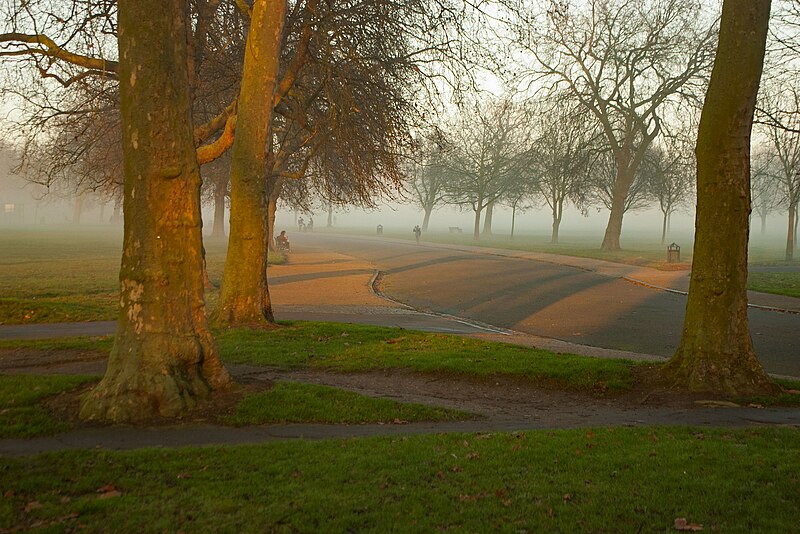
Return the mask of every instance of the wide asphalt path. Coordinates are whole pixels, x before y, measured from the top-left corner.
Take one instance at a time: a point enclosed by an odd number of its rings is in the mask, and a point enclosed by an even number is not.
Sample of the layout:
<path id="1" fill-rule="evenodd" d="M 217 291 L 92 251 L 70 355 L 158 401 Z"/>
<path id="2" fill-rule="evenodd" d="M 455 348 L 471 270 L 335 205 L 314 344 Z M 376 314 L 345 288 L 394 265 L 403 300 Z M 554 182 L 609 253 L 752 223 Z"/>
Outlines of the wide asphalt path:
<path id="1" fill-rule="evenodd" d="M 679 342 L 685 313 L 686 299 L 684 295 L 644 286 L 616 276 L 557 263 L 537 261 L 470 247 L 454 247 L 379 238 L 326 234 L 295 234 L 291 237 L 294 244 L 337 252 L 368 261 L 384 274 L 382 291 L 391 298 L 421 310 L 450 314 L 513 330 L 574 343 L 633 352 L 666 356 L 673 354 Z M 800 377 L 800 314 L 751 308 L 749 313 L 752 338 L 759 358 L 770 373 Z"/>

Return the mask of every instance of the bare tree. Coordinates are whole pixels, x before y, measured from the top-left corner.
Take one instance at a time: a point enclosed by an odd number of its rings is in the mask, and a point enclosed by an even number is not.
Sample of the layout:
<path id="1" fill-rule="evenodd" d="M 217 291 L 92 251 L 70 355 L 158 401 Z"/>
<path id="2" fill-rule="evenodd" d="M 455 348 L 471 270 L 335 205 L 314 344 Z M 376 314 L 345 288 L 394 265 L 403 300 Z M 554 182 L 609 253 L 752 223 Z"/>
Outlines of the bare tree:
<path id="1" fill-rule="evenodd" d="M 552 217 L 551 243 L 558 244 L 560 226 L 563 216 L 564 205 L 570 201 L 579 207 L 583 207 L 592 183 L 590 179 L 589 166 L 598 133 L 586 111 L 563 97 L 546 103 L 536 111 L 536 120 L 537 136 L 532 147 L 532 167 L 529 171 L 534 176 L 531 182 L 534 194 L 544 201 L 550 210 Z"/>
<path id="2" fill-rule="evenodd" d="M 768 146 L 762 146 L 755 149 L 751 159 L 751 186 L 753 209 L 761 221 L 760 230 L 761 236 L 766 233 L 767 216 L 779 207 L 780 203 L 778 184 L 774 167 L 774 158 Z"/>
<path id="3" fill-rule="evenodd" d="M 788 221 L 785 257 L 787 262 L 793 260 L 796 241 L 797 208 L 800 203 L 800 90 L 795 87 L 788 87 L 767 99 L 769 107 L 776 110 L 771 115 L 780 118 L 780 124 L 772 124 L 767 127 L 767 132 L 774 160 L 774 175 L 777 181 L 781 204 L 788 210 Z"/>
<path id="4" fill-rule="evenodd" d="M 467 111 L 461 114 L 448 135 L 446 200 L 450 203 L 471 209 L 474 214 L 473 238 L 477 241 L 480 237 L 480 215 L 492 203 L 500 200 L 511 188 L 527 164 L 525 157 L 528 153 L 531 133 L 528 116 L 517 106 L 507 99 L 485 104 L 475 104 Z"/>
<path id="5" fill-rule="evenodd" d="M 422 230 L 427 232 L 432 211 L 445 202 L 446 171 L 444 165 L 442 150 L 436 141 L 427 140 L 422 142 L 417 156 L 412 162 L 411 190 L 413 201 L 423 210 L 424 214 L 422 225 Z"/>
<path id="6" fill-rule="evenodd" d="M 589 186 L 587 194 L 587 203 L 593 205 L 599 205 L 610 211 L 614 209 L 617 178 L 618 174 L 613 155 L 603 143 L 596 147 L 589 165 Z M 645 209 L 652 203 L 647 178 L 639 165 L 628 188 L 628 192 L 620 208 L 623 215 L 629 212 Z"/>
<path id="7" fill-rule="evenodd" d="M 647 149 L 663 130 L 663 116 L 699 94 L 710 64 L 715 27 L 707 23 L 698 3 L 691 0 L 590 0 L 586 2 L 550 0 L 545 14 L 539 14 L 523 8 L 515 8 L 518 21 L 517 44 L 535 58 L 537 65 L 531 74 L 542 81 L 551 79 L 555 85 L 565 87 L 597 120 L 607 141 L 616 173 L 610 189 L 611 199 L 609 219 L 602 245 L 605 250 L 620 250 L 620 237 L 627 198 Z"/>
<path id="8" fill-rule="evenodd" d="M 692 155 L 683 149 L 685 145 L 678 143 L 669 143 L 665 146 L 659 145 L 653 145 L 643 161 L 640 172 L 647 185 L 647 189 L 649 196 L 657 201 L 662 215 L 662 222 L 661 245 L 665 243 L 671 217 L 674 212 L 691 199 L 694 191 L 694 181 L 695 169 Z"/>

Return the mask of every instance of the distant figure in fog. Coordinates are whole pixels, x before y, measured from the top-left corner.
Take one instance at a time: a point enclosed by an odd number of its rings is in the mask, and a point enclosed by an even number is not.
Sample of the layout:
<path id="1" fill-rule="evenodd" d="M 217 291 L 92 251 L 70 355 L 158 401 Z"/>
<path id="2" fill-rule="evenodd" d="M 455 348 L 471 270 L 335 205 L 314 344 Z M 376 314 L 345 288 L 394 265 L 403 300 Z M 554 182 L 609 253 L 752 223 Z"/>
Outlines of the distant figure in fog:
<path id="1" fill-rule="evenodd" d="M 276 247 L 278 251 L 283 252 L 290 252 L 290 245 L 288 237 L 284 229 L 276 239 Z"/>
<path id="2" fill-rule="evenodd" d="M 313 228 L 314 224 L 313 217 L 310 217 L 309 220 L 307 227 L 307 230 L 313 232 Z"/>
<path id="3" fill-rule="evenodd" d="M 297 222 L 299 231 L 305 231 L 306 227 L 305 221 L 304 220 L 302 216 L 300 217 L 299 217 Z"/>
<path id="4" fill-rule="evenodd" d="M 422 231 L 418 224 L 416 225 L 413 230 L 414 236 L 415 234 L 416 243 L 419 244 Z"/>

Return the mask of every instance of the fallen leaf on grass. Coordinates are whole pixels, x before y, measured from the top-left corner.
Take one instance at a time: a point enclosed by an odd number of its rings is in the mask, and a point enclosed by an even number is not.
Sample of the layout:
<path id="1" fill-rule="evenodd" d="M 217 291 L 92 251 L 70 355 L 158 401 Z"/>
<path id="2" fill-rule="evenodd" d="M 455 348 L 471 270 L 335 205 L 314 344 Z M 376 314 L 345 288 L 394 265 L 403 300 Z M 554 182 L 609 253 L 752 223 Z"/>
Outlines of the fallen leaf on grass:
<path id="1" fill-rule="evenodd" d="M 694 532 L 703 530 L 703 526 L 699 524 L 692 523 L 688 523 L 685 518 L 676 518 L 674 524 L 674 529 L 681 531 L 690 531 Z"/>
<path id="2" fill-rule="evenodd" d="M 193 477 L 190 474 L 186 473 L 180 473 L 176 475 L 178 479 L 189 479 Z"/>
<path id="3" fill-rule="evenodd" d="M 42 508 L 42 504 L 38 501 L 33 501 L 29 502 L 25 505 L 24 510 L 26 513 L 31 511 L 32 510 Z"/>
<path id="4" fill-rule="evenodd" d="M 106 499 L 118 497 L 122 495 L 122 493 L 116 489 L 115 484 L 107 484 L 97 489 L 96 492 L 100 494 L 98 497 L 100 499 Z"/>

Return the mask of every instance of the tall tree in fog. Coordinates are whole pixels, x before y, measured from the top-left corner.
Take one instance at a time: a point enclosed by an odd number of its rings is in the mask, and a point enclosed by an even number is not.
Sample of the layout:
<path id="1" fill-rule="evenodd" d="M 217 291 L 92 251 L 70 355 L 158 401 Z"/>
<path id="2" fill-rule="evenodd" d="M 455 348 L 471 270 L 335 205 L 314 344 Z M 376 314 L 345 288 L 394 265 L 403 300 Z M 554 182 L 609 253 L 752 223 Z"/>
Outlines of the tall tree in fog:
<path id="1" fill-rule="evenodd" d="M 471 209 L 474 214 L 473 237 L 477 241 L 480 237 L 480 217 L 486 207 L 501 199 L 512 186 L 526 166 L 531 133 L 529 119 L 518 106 L 507 100 L 476 104 L 464 111 L 448 133 L 447 172 L 448 177 L 446 191 L 446 202 Z"/>
<path id="2" fill-rule="evenodd" d="M 413 164 L 411 180 L 411 192 L 413 201 L 424 211 L 422 230 L 427 231 L 432 213 L 436 208 L 444 203 L 445 197 L 446 175 L 442 150 L 435 141 L 424 141 L 421 145 L 418 155 Z"/>
<path id="3" fill-rule="evenodd" d="M 695 171 L 692 154 L 687 154 L 682 143 L 671 142 L 663 145 L 652 145 L 641 165 L 640 172 L 646 184 L 649 195 L 657 202 L 662 215 L 662 221 L 661 244 L 665 243 L 672 214 L 682 205 L 688 202 L 692 197 Z"/>
<path id="4" fill-rule="evenodd" d="M 768 145 L 763 145 L 756 148 L 751 156 L 751 188 L 753 211 L 760 217 L 760 232 L 762 236 L 766 233 L 767 217 L 780 206 L 778 185 L 774 168 L 774 159 Z"/>
<path id="5" fill-rule="evenodd" d="M 532 185 L 536 196 L 544 201 L 551 212 L 552 222 L 551 243 L 557 244 L 559 239 L 559 231 L 563 216 L 564 205 L 571 201 L 579 207 L 583 206 L 591 183 L 589 170 L 596 137 L 599 133 L 583 108 L 570 104 L 568 99 L 562 98 L 544 105 L 536 113 L 537 136 L 532 146 L 531 168 L 527 171 L 533 176 Z"/>
<path id="6" fill-rule="evenodd" d="M 777 388 L 763 369 L 754 352 L 749 331 L 746 291 L 750 204 L 750 145 L 754 108 L 762 71 L 771 0 L 725 0 L 722 11 L 719 40 L 715 62 L 701 117 L 696 147 L 697 167 L 697 209 L 693 264 L 684 326 L 679 349 L 662 371 L 677 383 L 692 390 L 737 395 L 773 393 Z"/>
<path id="7" fill-rule="evenodd" d="M 199 168 L 193 138 L 187 64 L 186 29 L 189 25 L 187 4 L 179 0 L 131 0 L 121 3 L 119 17 L 120 78 L 126 82 L 120 84 L 125 180 L 125 226 L 122 265 L 120 271 L 121 303 L 116 336 L 104 378 L 83 400 L 80 417 L 91 420 L 129 421 L 157 415 L 174 416 L 192 407 L 196 399 L 228 384 L 230 378 L 221 363 L 206 321 L 203 291 Z"/>
<path id="8" fill-rule="evenodd" d="M 555 84 L 568 90 L 598 121 L 611 153 L 615 171 L 611 190 L 610 214 L 602 245 L 603 250 L 619 250 L 623 218 L 629 193 L 647 149 L 661 132 L 663 117 L 700 91 L 710 63 L 715 30 L 708 24 L 699 4 L 692 0 L 590 0 L 586 2 L 550 0 L 545 14 L 515 5 L 513 10 L 519 23 L 516 43 L 535 58 L 532 76 L 550 78 Z"/>
<path id="9" fill-rule="evenodd" d="M 614 203 L 617 180 L 617 167 L 614 161 L 613 153 L 607 149 L 606 143 L 597 143 L 595 147 L 589 166 L 589 183 L 587 189 L 588 203 L 597 206 L 601 206 L 610 211 L 614 209 Z M 639 210 L 646 209 L 651 203 L 651 197 L 647 178 L 640 165 L 637 169 L 621 207 L 622 214 Z"/>
<path id="10" fill-rule="evenodd" d="M 796 87 L 787 87 L 783 92 L 772 96 L 770 106 L 774 106 L 775 110 L 772 115 L 780 118 L 780 125 L 773 123 L 766 128 L 773 157 L 773 164 L 772 168 L 778 188 L 779 201 L 782 206 L 787 209 L 788 214 L 785 256 L 786 261 L 794 260 L 794 250 L 797 240 L 796 232 L 797 226 L 797 210 L 800 203 L 800 90 Z"/>

